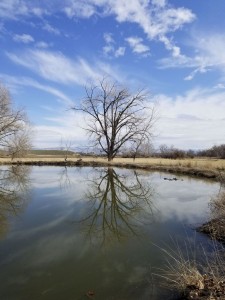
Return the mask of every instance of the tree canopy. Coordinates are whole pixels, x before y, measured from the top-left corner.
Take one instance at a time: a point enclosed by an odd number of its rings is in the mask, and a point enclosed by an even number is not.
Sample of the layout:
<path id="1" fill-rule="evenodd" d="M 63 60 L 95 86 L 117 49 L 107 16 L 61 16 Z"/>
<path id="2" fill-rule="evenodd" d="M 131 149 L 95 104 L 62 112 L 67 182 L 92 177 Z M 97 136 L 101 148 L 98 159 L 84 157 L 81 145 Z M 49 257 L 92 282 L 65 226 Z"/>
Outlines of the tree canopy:
<path id="1" fill-rule="evenodd" d="M 126 87 L 122 87 L 103 78 L 97 85 L 92 84 L 85 87 L 86 94 L 79 107 L 73 107 L 74 110 L 82 111 L 87 117 L 87 123 L 85 128 L 94 142 L 94 146 L 99 146 L 102 152 L 106 154 L 109 161 L 113 159 L 121 149 L 123 146 L 128 145 L 134 151 L 134 156 L 142 144 L 150 141 L 153 135 L 153 126 L 155 119 L 155 110 L 153 104 L 150 100 L 149 94 L 142 90 L 140 90 L 133 94 Z"/>

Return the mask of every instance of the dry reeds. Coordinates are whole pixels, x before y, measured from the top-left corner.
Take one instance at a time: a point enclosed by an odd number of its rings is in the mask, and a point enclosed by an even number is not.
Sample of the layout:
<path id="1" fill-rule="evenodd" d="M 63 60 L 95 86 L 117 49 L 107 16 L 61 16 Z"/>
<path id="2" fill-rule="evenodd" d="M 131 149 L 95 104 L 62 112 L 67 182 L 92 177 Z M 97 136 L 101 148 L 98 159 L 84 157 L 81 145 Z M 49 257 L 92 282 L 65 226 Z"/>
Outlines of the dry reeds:
<path id="1" fill-rule="evenodd" d="M 225 242 L 225 191 L 223 191 L 216 197 L 211 200 L 210 205 L 209 203 L 210 207 L 211 220 L 198 228 L 198 231 L 208 234 L 212 239 L 218 240 L 224 242 Z"/>
<path id="2" fill-rule="evenodd" d="M 165 268 L 156 276 L 160 276 L 169 289 L 177 290 L 181 296 L 181 299 L 201 299 L 214 300 L 225 299 L 225 283 L 224 250 L 222 252 L 215 248 L 215 250 L 212 255 L 207 253 L 202 247 L 202 260 L 196 258 L 195 248 L 193 252 L 191 249 L 190 245 L 186 248 L 186 252 L 183 253 L 179 247 L 175 250 L 169 249 L 170 250 L 161 249 L 165 255 L 167 263 Z"/>

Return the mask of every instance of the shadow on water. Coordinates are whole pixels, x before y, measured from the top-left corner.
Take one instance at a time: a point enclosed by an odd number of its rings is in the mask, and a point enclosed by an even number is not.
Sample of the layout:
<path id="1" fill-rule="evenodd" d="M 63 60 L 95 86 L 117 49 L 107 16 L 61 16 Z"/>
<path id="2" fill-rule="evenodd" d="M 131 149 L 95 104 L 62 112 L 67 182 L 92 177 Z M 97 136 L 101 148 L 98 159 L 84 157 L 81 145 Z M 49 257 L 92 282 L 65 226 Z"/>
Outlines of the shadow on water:
<path id="1" fill-rule="evenodd" d="M 25 208 L 26 206 L 29 187 L 29 181 L 30 167 L 19 165 L 17 166 L 11 166 L 7 168 L 0 170 L 0 237 L 4 236 L 7 233 L 9 225 L 8 218 L 19 215 Z"/>
<path id="2" fill-rule="evenodd" d="M 88 190 L 86 194 L 88 201 L 88 206 L 84 215 L 85 215 L 79 222 L 81 225 L 84 233 L 91 243 L 98 242 L 103 246 L 115 242 L 121 242 L 133 236 L 139 236 L 139 226 L 145 224 L 152 222 L 154 218 L 154 213 L 155 209 L 152 201 L 153 189 L 149 183 L 144 183 L 140 181 L 138 172 L 134 171 L 128 175 L 120 175 L 112 168 L 108 168 L 99 172 L 98 176 L 88 181 Z"/>

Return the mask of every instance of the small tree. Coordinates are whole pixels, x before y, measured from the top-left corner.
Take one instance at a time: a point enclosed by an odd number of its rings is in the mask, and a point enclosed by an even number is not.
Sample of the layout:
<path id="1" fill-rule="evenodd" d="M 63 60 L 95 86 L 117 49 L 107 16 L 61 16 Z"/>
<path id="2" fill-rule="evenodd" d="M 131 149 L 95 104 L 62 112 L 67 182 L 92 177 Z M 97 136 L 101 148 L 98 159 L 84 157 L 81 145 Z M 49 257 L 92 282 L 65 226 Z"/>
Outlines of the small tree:
<path id="1" fill-rule="evenodd" d="M 12 101 L 10 95 L 8 91 L 4 86 L 0 84 L 0 148 L 3 149 L 10 154 L 12 158 L 20 156 L 24 156 L 31 147 L 31 137 L 27 118 L 25 113 L 23 110 L 19 110 L 13 109 Z"/>
<path id="2" fill-rule="evenodd" d="M 102 79 L 98 85 L 92 85 L 85 88 L 86 95 L 81 103 L 80 107 L 74 107 L 73 109 L 85 113 L 88 117 L 86 129 L 90 136 L 94 141 L 94 146 L 100 146 L 100 149 L 107 155 L 108 161 L 111 161 L 122 147 L 128 144 L 136 153 L 142 144 L 150 141 L 152 137 L 152 129 L 155 119 L 155 111 L 153 105 L 150 105 L 148 94 L 141 90 L 134 94 L 131 94 L 127 88 L 120 87 L 115 83 L 111 83 L 105 79 Z"/>

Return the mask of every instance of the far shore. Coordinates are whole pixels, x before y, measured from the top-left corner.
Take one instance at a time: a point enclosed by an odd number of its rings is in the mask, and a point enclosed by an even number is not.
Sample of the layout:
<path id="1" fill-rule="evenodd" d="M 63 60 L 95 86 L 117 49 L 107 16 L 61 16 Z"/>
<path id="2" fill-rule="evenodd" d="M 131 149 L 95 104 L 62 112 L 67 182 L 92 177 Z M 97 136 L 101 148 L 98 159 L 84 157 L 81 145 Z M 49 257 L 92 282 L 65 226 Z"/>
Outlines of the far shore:
<path id="1" fill-rule="evenodd" d="M 66 159 L 65 156 L 47 155 L 37 155 L 24 158 L 16 158 L 12 160 L 8 157 L 0 158 L 0 164 L 5 165 L 13 164 L 36 165 L 41 166 L 45 165 L 54 166 L 111 166 L 146 170 L 159 171 L 163 171 L 172 173 L 179 174 L 194 176 L 222 181 L 224 181 L 225 177 L 225 160 L 219 159 L 204 158 L 182 159 L 175 159 L 153 158 L 136 158 L 135 160 L 131 158 L 126 158 L 118 157 L 113 159 L 113 161 L 108 162 L 106 158 L 94 156 L 88 156 L 84 157 L 80 156 L 68 156 Z"/>

